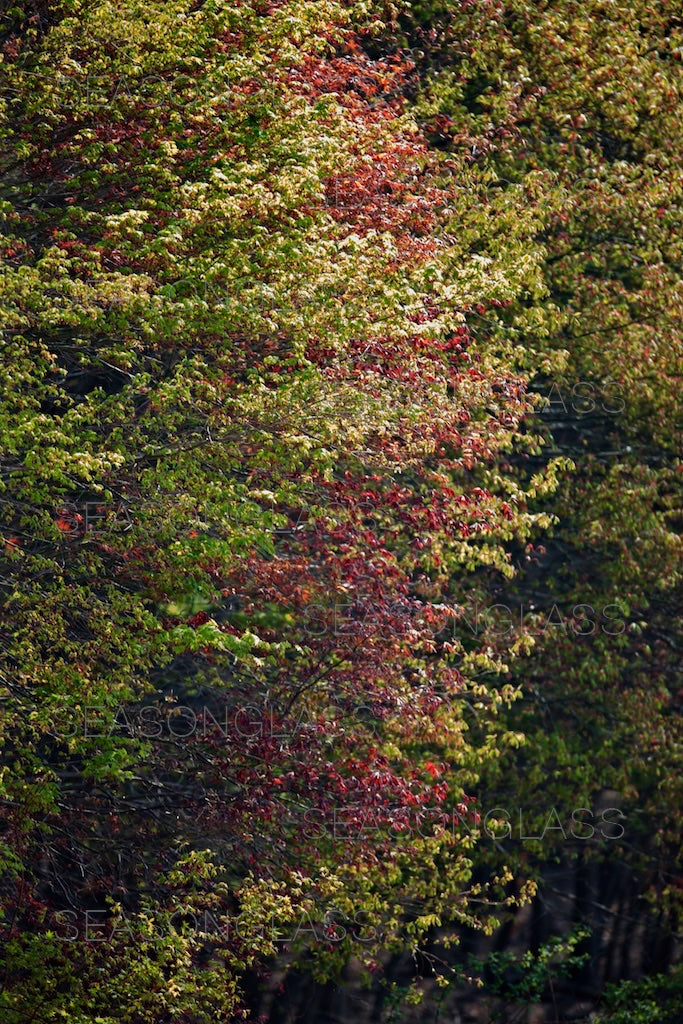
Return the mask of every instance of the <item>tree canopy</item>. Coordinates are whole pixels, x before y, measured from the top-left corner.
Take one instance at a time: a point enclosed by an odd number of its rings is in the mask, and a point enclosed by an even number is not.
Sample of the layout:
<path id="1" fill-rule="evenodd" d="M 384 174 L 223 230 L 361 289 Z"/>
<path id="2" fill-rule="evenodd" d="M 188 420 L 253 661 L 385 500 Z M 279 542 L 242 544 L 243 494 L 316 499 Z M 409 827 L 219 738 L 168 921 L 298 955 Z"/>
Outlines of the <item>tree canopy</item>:
<path id="1" fill-rule="evenodd" d="M 642 904 L 658 953 L 646 972 L 668 969 L 680 913 L 680 817 L 681 373 L 682 23 L 666 5 L 485 0 L 461 3 L 67 0 L 36 2 L 11 7 L 0 24 L 2 432 L 2 632 L 0 686 L 3 1020 L 115 1024 L 215 1024 L 255 1013 L 254 978 L 305 967 L 321 984 L 351 964 L 370 984 L 396 953 L 413 957 L 417 991 L 426 975 L 457 988 L 463 935 L 493 934 L 535 895 L 549 861 L 569 858 L 628 873 L 630 895 L 610 894 L 620 920 Z M 611 791 L 628 841 L 546 834 L 549 809 L 593 809 Z M 600 925 L 588 894 L 579 901 L 580 951 L 599 961 Z M 502 812 L 522 807 L 539 844 L 514 843 Z"/>

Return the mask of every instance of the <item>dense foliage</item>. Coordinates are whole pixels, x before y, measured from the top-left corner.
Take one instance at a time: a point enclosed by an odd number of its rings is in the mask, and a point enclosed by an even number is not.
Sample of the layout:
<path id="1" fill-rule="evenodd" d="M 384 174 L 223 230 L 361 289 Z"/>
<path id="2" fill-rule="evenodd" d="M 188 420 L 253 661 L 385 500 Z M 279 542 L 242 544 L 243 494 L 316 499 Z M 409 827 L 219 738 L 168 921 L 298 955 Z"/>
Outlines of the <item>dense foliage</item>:
<path id="1" fill-rule="evenodd" d="M 559 947 L 595 991 L 599 963 L 610 978 L 668 969 L 680 917 L 680 710 L 681 480 L 681 55 L 683 23 L 664 4 L 475 2 L 397 4 L 328 2 L 66 0 L 13 6 L 2 21 L 0 78 L 3 401 L 0 865 L 3 873 L 3 1021 L 198 1024 L 246 1017 L 263 971 L 306 967 L 322 983 L 351 962 L 367 981 L 407 950 L 419 976 L 462 985 L 462 936 L 491 932 L 533 896 L 550 860 L 581 862 L 580 936 L 524 953 L 517 998 L 541 999 Z M 651 963 L 617 963 L 616 937 L 594 908 L 601 904 L 621 921 L 644 904 Z M 629 826 L 587 840 L 549 820 L 601 805 Z M 506 808 L 523 808 L 531 844 L 506 829 Z M 494 994 L 508 990 L 495 952 L 482 976 Z"/>

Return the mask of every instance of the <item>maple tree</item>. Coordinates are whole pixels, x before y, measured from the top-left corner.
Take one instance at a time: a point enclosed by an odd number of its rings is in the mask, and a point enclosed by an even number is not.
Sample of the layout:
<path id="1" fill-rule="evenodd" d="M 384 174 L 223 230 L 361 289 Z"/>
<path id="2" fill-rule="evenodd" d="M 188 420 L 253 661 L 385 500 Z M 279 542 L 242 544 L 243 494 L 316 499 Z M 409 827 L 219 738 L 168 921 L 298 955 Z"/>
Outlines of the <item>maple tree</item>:
<path id="1" fill-rule="evenodd" d="M 275 951 L 281 936 L 314 953 L 318 974 L 353 953 L 372 971 L 382 949 L 416 947 L 433 926 L 465 922 L 489 928 L 496 901 L 508 899 L 505 871 L 492 877 L 490 895 L 471 880 L 471 788 L 485 761 L 518 736 L 498 727 L 497 710 L 516 693 L 479 682 L 477 672 L 503 669 L 505 648 L 488 637 L 468 652 L 438 637 L 456 607 L 433 594 L 453 576 L 492 566 L 509 573 L 506 543 L 542 527 L 548 517 L 526 511 L 530 495 L 553 486 L 552 468 L 525 486 L 491 473 L 497 453 L 526 443 L 519 425 L 532 408 L 523 382 L 499 358 L 470 357 L 467 310 L 505 302 L 540 279 L 534 255 L 516 261 L 521 242 L 512 226 L 496 260 L 468 256 L 469 238 L 454 226 L 469 208 L 393 94 L 411 68 L 404 60 L 372 62 L 347 33 L 353 8 L 315 4 L 192 8 L 185 2 L 160 6 L 158 19 L 141 23 L 136 9 L 70 4 L 39 41 L 17 33 L 6 46 L 4 132 L 22 175 L 7 167 L 10 199 L 5 202 L 4 339 L 8 367 L 6 472 L 8 623 L 4 653 L 4 868 L 13 882 L 5 916 L 6 1012 L 46 1020 L 60 1001 L 60 971 L 69 974 L 71 1019 L 107 1018 L 111 992 L 89 980 L 107 963 L 125 993 L 121 1019 L 160 1021 L 170 1009 L 199 1021 L 239 1012 L 239 973 Z M 468 703 L 489 708 L 481 749 L 466 741 Z M 39 1003 L 19 981 L 48 942 Z M 220 928 L 189 927 L 209 914 Z M 175 912 L 186 927 L 168 929 Z"/>

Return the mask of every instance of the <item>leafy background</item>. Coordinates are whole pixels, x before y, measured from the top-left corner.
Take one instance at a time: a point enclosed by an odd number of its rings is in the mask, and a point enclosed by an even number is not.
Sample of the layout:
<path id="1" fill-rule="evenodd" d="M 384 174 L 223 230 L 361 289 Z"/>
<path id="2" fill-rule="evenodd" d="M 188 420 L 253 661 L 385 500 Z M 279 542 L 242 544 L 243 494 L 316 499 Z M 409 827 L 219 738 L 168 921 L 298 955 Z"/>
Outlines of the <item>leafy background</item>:
<path id="1" fill-rule="evenodd" d="M 2 1010 L 6 1021 L 188 1024 L 245 1019 L 463 1019 L 660 1021 L 680 1016 L 681 504 L 681 20 L 667 4 L 604 2 L 327 3 L 34 2 L 3 14 L 0 77 L 3 362 L 1 743 Z M 574 824 L 603 822 L 590 836 Z"/>

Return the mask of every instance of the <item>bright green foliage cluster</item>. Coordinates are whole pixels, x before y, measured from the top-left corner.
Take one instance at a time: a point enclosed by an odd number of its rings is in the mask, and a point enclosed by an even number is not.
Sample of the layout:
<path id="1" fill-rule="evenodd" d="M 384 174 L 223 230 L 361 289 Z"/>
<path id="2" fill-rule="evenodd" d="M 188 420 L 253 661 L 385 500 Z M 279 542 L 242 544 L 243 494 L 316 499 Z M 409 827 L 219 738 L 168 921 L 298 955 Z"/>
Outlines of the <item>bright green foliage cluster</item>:
<path id="1" fill-rule="evenodd" d="M 595 1015 L 591 1020 L 596 1024 L 672 1024 L 679 1019 L 683 1008 L 683 985 L 680 966 L 673 968 L 668 975 L 655 975 L 638 982 L 628 981 L 610 987 L 605 997 L 606 1010 Z"/>

